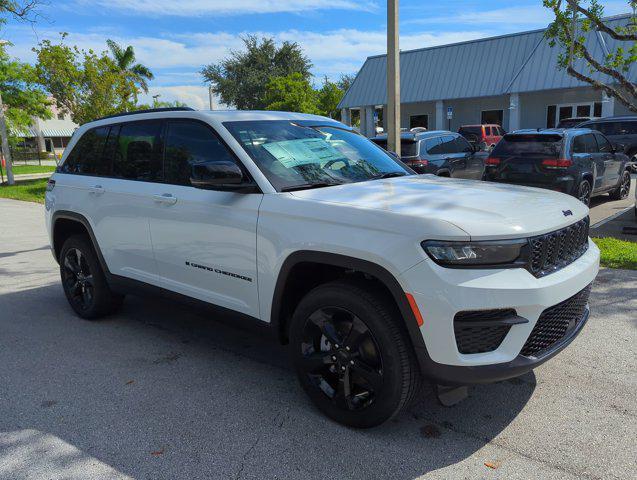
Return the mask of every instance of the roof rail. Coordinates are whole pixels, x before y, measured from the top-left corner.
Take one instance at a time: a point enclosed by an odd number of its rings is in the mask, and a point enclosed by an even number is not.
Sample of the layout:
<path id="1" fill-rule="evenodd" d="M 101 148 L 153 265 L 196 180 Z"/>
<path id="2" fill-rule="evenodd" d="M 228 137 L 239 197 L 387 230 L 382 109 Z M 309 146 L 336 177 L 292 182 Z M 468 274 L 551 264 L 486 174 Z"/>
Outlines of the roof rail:
<path id="1" fill-rule="evenodd" d="M 146 113 L 164 112 L 177 111 L 194 111 L 194 109 L 190 107 L 162 107 L 160 108 L 146 109 L 119 113 L 105 116 L 99 118 L 94 121 L 124 116 Z"/>

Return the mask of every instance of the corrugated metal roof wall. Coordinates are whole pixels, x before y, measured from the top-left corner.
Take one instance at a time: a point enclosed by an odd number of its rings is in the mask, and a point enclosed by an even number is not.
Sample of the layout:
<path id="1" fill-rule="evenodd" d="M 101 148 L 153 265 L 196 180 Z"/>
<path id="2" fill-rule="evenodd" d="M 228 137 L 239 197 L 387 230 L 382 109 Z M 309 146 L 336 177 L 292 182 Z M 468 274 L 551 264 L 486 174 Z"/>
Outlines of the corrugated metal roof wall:
<path id="1" fill-rule="evenodd" d="M 556 66 L 559 48 L 551 48 L 544 36 L 544 30 L 528 32 L 423 49 L 401 52 L 401 102 L 405 103 L 452 99 L 494 96 L 514 92 L 524 92 L 585 86 Z M 368 57 L 352 85 L 338 106 L 344 108 L 386 104 L 386 55 Z M 592 55 L 600 59 L 605 55 L 598 32 L 588 32 L 586 43 Z M 609 21 L 614 26 L 626 21 L 627 15 Z M 604 39 L 609 49 L 616 47 L 616 42 L 610 40 L 604 33 Z M 582 61 L 578 63 L 577 68 L 584 73 L 590 74 Z M 637 64 L 631 68 L 630 78 L 637 78 Z M 594 79 L 609 81 L 606 76 L 596 73 Z"/>

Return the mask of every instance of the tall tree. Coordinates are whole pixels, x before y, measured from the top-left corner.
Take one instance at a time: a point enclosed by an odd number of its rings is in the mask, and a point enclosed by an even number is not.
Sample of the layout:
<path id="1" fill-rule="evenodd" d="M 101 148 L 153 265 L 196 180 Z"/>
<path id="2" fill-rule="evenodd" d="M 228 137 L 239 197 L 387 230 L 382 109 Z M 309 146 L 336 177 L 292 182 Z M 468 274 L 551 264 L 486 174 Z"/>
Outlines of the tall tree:
<path id="1" fill-rule="evenodd" d="M 201 72 L 205 80 L 211 84 L 213 92 L 220 97 L 222 103 L 234 106 L 238 109 L 263 109 L 267 108 L 266 97 L 266 90 L 271 79 L 277 77 L 286 77 L 294 73 L 300 74 L 301 78 L 307 81 L 311 78 L 310 69 L 312 65 L 297 43 L 285 41 L 278 47 L 272 38 L 259 38 L 250 34 L 243 38 L 244 50 L 238 51 L 231 51 L 230 55 L 219 63 L 206 65 Z"/>
<path id="2" fill-rule="evenodd" d="M 0 0 L 0 14 L 8 14 L 13 18 L 24 21 L 34 22 L 38 15 L 38 7 L 41 2 L 38 0 Z"/>
<path id="3" fill-rule="evenodd" d="M 343 96 L 345 91 L 341 89 L 338 82 L 336 83 L 329 81 L 326 75 L 322 86 L 318 91 L 318 107 L 321 112 L 321 114 L 335 119 L 340 119 L 340 110 L 338 109 L 338 105 Z"/>
<path id="4" fill-rule="evenodd" d="M 24 130 L 31 125 L 33 116 L 45 119 L 51 118 L 50 103 L 46 95 L 39 86 L 37 82 L 37 77 L 34 67 L 15 59 L 10 58 L 5 49 L 5 45 L 0 45 L 0 90 L 5 109 L 5 114 L 9 128 L 10 135 Z"/>
<path id="5" fill-rule="evenodd" d="M 317 103 L 317 93 L 313 88 L 309 81 L 303 77 L 300 73 L 293 73 L 287 76 L 271 78 L 266 88 L 265 101 L 267 110 L 287 111 L 316 114 L 320 113 Z"/>
<path id="6" fill-rule="evenodd" d="M 342 90 L 343 94 L 347 92 L 347 91 L 353 83 L 356 77 L 356 74 L 341 74 L 338 81 L 336 83 L 339 89 Z"/>
<path id="7" fill-rule="evenodd" d="M 125 76 L 129 76 L 141 89 L 144 93 L 148 93 L 148 81 L 153 79 L 154 75 L 149 68 L 139 63 L 135 63 L 136 58 L 133 46 L 129 45 L 124 49 L 113 40 L 107 39 L 106 43 L 121 74 Z"/>
<path id="8" fill-rule="evenodd" d="M 630 68 L 637 60 L 637 19 L 635 13 L 637 6 L 637 0 L 627 1 L 627 5 L 634 13 L 623 26 L 613 26 L 603 17 L 604 9 L 598 0 L 583 1 L 579 0 L 543 0 L 544 6 L 552 10 L 555 18 L 547 30 L 546 35 L 552 46 L 559 45 L 562 50 L 558 58 L 559 66 L 575 78 L 590 85 L 595 89 L 604 91 L 609 97 L 613 97 L 632 111 L 637 112 L 637 84 L 631 81 L 628 75 Z M 612 39 L 614 47 L 601 58 L 593 55 L 586 45 L 585 34 L 598 31 Z M 604 74 L 610 79 L 606 82 L 594 79 L 593 74 L 597 72 Z M 575 68 L 576 61 L 584 61 L 585 70 Z"/>
<path id="9" fill-rule="evenodd" d="M 42 41 L 34 50 L 37 56 L 36 72 L 40 83 L 54 98 L 58 108 L 70 113 L 74 122 L 81 124 L 103 116 L 133 109 L 139 92 L 139 87 L 131 76 L 122 75 L 117 64 L 105 51 L 98 54 L 91 50 L 81 50 L 76 46 L 71 47 L 64 44 L 65 33 L 59 44 L 54 44 L 47 40 Z"/>

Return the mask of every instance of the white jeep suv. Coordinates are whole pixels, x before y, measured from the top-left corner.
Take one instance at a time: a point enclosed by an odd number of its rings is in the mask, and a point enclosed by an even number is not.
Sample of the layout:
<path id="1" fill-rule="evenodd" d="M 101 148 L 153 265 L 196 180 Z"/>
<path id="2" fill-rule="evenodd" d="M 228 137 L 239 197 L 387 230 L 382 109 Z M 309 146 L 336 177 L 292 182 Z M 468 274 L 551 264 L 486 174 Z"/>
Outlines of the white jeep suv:
<path id="1" fill-rule="evenodd" d="M 335 420 L 355 427 L 371 427 L 391 418 L 415 397 L 422 377 L 447 386 L 496 381 L 521 375 L 555 355 L 573 340 L 587 321 L 589 289 L 598 271 L 599 251 L 588 238 L 588 208 L 574 198 L 545 190 L 417 174 L 346 125 L 327 118 L 299 113 L 165 109 L 109 117 L 81 126 L 74 135 L 46 192 L 46 221 L 68 302 L 81 318 L 97 319 L 121 306 L 124 295 L 142 289 L 160 294 L 197 300 L 237 316 L 266 323 L 283 343 L 288 343 L 300 383 L 318 408 Z"/>

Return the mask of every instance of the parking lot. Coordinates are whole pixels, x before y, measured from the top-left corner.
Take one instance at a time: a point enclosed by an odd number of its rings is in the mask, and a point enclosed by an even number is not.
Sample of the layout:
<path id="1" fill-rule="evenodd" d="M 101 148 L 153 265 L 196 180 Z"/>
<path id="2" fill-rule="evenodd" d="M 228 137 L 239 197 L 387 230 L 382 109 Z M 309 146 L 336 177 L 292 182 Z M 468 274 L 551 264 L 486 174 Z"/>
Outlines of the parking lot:
<path id="1" fill-rule="evenodd" d="M 428 387 L 421 402 L 395 420 L 373 430 L 356 431 L 331 422 L 312 407 L 288 366 L 286 349 L 259 334 L 236 329 L 174 303 L 130 297 L 119 314 L 101 322 L 86 322 L 73 315 L 64 297 L 43 224 L 41 205 L 0 199 L 0 478 L 12 480 L 126 478 L 142 479 L 211 478 L 383 478 L 621 479 L 634 478 L 637 454 L 637 370 L 637 271 L 602 270 L 591 297 L 592 315 L 580 338 L 552 361 L 520 379 L 470 389 L 470 397 L 456 407 L 441 408 Z"/>

